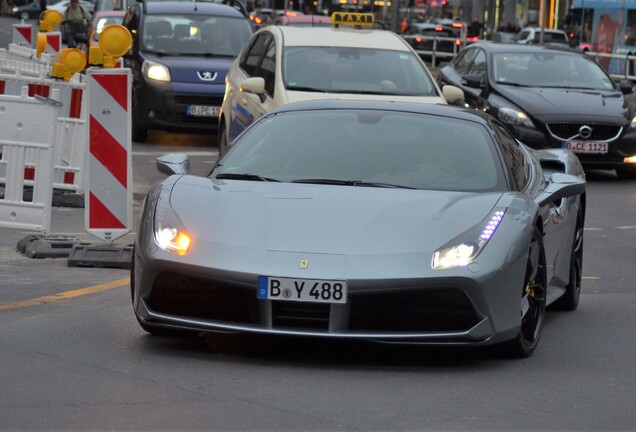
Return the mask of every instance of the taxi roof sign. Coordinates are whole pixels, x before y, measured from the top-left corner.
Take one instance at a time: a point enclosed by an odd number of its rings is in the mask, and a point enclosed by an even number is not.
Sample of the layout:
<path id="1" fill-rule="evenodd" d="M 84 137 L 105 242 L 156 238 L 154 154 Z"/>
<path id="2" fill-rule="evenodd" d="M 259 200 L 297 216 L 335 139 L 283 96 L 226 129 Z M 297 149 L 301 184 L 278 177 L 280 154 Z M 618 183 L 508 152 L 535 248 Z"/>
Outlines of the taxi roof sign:
<path id="1" fill-rule="evenodd" d="M 365 13 L 343 12 L 334 12 L 331 16 L 331 20 L 334 25 L 340 25 L 338 24 L 347 25 L 362 25 L 372 26 L 374 23 L 374 15 L 371 13 Z"/>

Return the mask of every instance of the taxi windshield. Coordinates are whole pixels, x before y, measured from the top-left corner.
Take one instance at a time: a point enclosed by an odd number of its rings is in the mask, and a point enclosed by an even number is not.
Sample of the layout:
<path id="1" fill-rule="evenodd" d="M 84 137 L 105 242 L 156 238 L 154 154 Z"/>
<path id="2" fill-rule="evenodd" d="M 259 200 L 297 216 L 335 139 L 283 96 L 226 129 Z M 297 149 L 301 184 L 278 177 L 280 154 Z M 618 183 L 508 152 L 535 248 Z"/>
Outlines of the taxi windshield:
<path id="1" fill-rule="evenodd" d="M 505 182 L 492 141 L 484 127 L 470 121 L 398 111 L 386 111 L 378 109 L 318 109 L 279 114 L 265 118 L 241 136 L 219 162 L 211 174 L 215 178 L 255 181 L 306 183 L 348 186 L 463 191 L 487 191 L 504 190 Z"/>
<path id="2" fill-rule="evenodd" d="M 412 52 L 402 51 L 345 47 L 304 47 L 289 47 L 285 50 L 283 62 L 285 87 L 289 90 L 324 92 L 333 93 L 349 93 L 418 96 L 438 96 L 435 86 L 420 59 Z"/>
<path id="3" fill-rule="evenodd" d="M 604 72 L 600 66 L 591 59 L 584 56 L 561 53 L 503 53 L 494 55 L 494 78 L 497 83 L 517 86 L 567 88 L 598 90 L 613 90 L 614 86 L 610 77 Z M 550 77 L 549 83 L 544 79 L 545 75 Z"/>
<path id="4" fill-rule="evenodd" d="M 176 14 L 162 15 L 147 15 L 143 29 L 143 50 L 166 55 L 197 55 L 226 56 L 237 57 L 244 44 L 251 38 L 251 31 L 249 22 L 244 19 L 229 17 L 194 15 L 180 15 Z"/>

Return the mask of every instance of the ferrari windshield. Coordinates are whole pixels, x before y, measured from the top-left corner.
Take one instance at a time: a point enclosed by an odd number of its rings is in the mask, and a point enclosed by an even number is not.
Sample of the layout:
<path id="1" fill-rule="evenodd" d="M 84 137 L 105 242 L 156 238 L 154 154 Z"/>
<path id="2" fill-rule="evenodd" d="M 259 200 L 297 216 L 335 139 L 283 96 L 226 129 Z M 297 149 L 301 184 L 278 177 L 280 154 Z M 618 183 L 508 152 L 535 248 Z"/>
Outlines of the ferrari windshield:
<path id="1" fill-rule="evenodd" d="M 143 50 L 166 55 L 192 55 L 225 56 L 237 57 L 244 44 L 251 38 L 251 31 L 249 21 L 244 19 L 220 16 L 192 15 L 180 15 L 176 14 L 166 15 L 153 14 L 146 16 L 143 29 Z"/>
<path id="2" fill-rule="evenodd" d="M 600 66 L 591 59 L 583 55 L 553 52 L 530 53 L 526 52 L 520 53 L 510 52 L 512 53 L 502 53 L 494 55 L 494 78 L 497 83 L 522 86 L 533 86 L 563 88 L 572 88 L 602 90 L 613 90 L 614 86 L 611 79 Z"/>
<path id="3" fill-rule="evenodd" d="M 413 96 L 438 96 L 431 77 L 415 54 L 409 51 L 402 51 L 345 47 L 287 47 L 284 52 L 284 77 L 286 88 L 290 90 L 315 91 L 319 92 L 342 93 L 382 94 Z"/>
<path id="4" fill-rule="evenodd" d="M 465 191 L 492 191 L 505 190 L 501 166 L 495 153 L 493 141 L 484 126 L 470 121 L 405 112 L 364 109 L 322 110 L 294 111 L 269 116 L 246 131 L 223 157 L 211 175 L 219 179 L 255 181 L 309 183 L 361 187 L 402 188 Z"/>

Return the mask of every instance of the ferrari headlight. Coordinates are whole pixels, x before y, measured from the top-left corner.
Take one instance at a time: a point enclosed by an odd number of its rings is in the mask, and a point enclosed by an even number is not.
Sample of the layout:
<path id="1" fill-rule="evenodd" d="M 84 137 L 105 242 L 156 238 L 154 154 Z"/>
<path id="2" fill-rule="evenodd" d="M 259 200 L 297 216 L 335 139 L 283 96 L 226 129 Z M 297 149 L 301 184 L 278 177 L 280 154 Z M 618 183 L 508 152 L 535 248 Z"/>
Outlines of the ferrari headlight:
<path id="1" fill-rule="evenodd" d="M 168 68 L 162 64 L 145 60 L 142 66 L 142 73 L 149 78 L 154 80 L 163 81 L 170 81 L 171 79 L 170 73 Z"/>
<path id="2" fill-rule="evenodd" d="M 465 266 L 471 263 L 484 248 L 496 230 L 504 216 L 506 210 L 498 209 L 491 213 L 487 219 L 475 229 L 470 230 L 459 238 L 434 252 L 432 260 L 432 269 L 444 269 Z"/>
<path id="3" fill-rule="evenodd" d="M 154 234 L 156 243 L 162 248 L 168 251 L 181 255 L 187 254 L 191 241 L 191 237 L 168 202 L 168 199 L 162 194 L 157 201 L 155 212 L 154 225 Z"/>
<path id="4" fill-rule="evenodd" d="M 511 108 L 500 108 L 498 112 L 498 116 L 499 120 L 507 124 L 514 126 L 518 126 L 533 129 L 537 129 L 533 123 L 530 119 L 525 112 L 516 110 Z"/>

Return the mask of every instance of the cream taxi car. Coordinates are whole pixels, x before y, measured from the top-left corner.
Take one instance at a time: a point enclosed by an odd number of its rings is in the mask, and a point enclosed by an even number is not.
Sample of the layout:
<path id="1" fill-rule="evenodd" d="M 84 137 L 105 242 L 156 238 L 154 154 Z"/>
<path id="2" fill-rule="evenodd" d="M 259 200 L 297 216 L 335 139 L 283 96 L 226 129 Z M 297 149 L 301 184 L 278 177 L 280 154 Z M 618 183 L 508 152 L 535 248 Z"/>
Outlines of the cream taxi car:
<path id="1" fill-rule="evenodd" d="M 332 17 L 335 27 L 303 27 L 270 25 L 257 31 L 230 68 L 226 80 L 226 88 L 219 118 L 218 133 L 219 153 L 223 154 L 235 138 L 248 126 L 266 113 L 285 104 L 302 100 L 336 98 L 419 102 L 437 104 L 455 103 L 463 100 L 463 91 L 456 87 L 448 85 L 440 89 L 423 62 L 414 50 L 397 34 L 387 30 L 371 29 L 373 23 L 372 14 L 344 13 L 334 13 Z"/>

